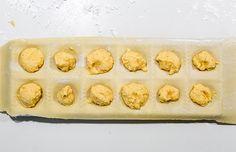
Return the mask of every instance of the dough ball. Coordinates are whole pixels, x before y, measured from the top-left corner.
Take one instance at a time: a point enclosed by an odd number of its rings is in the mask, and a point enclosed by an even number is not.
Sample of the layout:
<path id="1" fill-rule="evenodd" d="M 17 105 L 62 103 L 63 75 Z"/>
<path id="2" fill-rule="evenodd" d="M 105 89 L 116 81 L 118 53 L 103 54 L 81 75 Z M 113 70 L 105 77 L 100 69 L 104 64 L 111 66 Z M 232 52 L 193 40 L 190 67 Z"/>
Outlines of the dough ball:
<path id="1" fill-rule="evenodd" d="M 160 102 L 164 103 L 165 102 L 176 101 L 178 100 L 180 96 L 180 92 L 179 89 L 171 85 L 164 85 L 163 87 L 159 89 L 157 94 L 159 98 Z"/>
<path id="2" fill-rule="evenodd" d="M 67 72 L 73 69 L 74 69 L 74 68 L 76 64 L 76 59 L 74 55 L 74 52 L 71 50 L 62 50 L 64 51 L 60 51 L 55 54 L 54 59 L 56 65 L 58 69 L 64 72 Z"/>
<path id="3" fill-rule="evenodd" d="M 107 72 L 111 70 L 113 66 L 114 62 L 114 60 L 111 53 L 105 49 L 97 49 L 95 50 L 94 50 L 88 54 L 86 59 L 87 65 L 87 67 L 91 74 L 102 74 Z"/>
<path id="4" fill-rule="evenodd" d="M 189 94 L 192 101 L 197 104 L 201 106 L 205 106 L 210 102 L 211 102 L 213 95 L 212 91 L 210 90 L 211 89 L 203 85 L 198 83 L 199 84 L 194 84 Z"/>
<path id="5" fill-rule="evenodd" d="M 39 48 L 28 48 L 22 51 L 21 52 L 19 56 L 19 63 L 24 70 L 30 73 L 32 73 L 36 72 L 43 66 L 44 62 L 44 56 L 42 52 Z"/>
<path id="6" fill-rule="evenodd" d="M 38 103 L 42 96 L 42 90 L 41 86 L 35 83 L 31 82 L 32 83 L 28 83 L 24 84 L 18 89 L 17 96 L 22 105 L 28 108 L 32 108 L 36 106 L 37 102 Z"/>
<path id="7" fill-rule="evenodd" d="M 90 87 L 92 88 L 90 88 L 88 93 L 89 99 L 91 102 L 97 105 L 104 106 L 110 105 L 113 99 L 113 91 L 108 87 L 104 85 L 100 84 L 96 84 L 92 86 Z"/>
<path id="8" fill-rule="evenodd" d="M 216 66 L 218 62 L 217 61 L 208 51 L 201 51 L 199 52 L 193 56 L 192 61 L 193 64 L 198 70 L 203 71 L 207 71 L 205 70 L 209 71 L 215 69 Z"/>
<path id="9" fill-rule="evenodd" d="M 57 93 L 57 99 L 59 103 L 65 106 L 67 106 L 73 104 L 75 97 L 72 87 L 68 85 L 66 85 L 66 86 L 60 89 Z"/>
<path id="10" fill-rule="evenodd" d="M 126 69 L 132 72 L 139 71 L 137 70 L 147 71 L 147 62 L 144 56 L 140 53 L 136 51 L 131 51 L 130 49 L 126 49 L 128 50 L 122 55 L 121 60 L 123 64 Z"/>
<path id="11" fill-rule="evenodd" d="M 169 72 L 169 75 L 171 75 L 178 72 L 181 66 L 181 62 L 179 57 L 172 51 L 163 51 L 159 53 L 156 57 L 156 60 L 158 64 L 159 62 L 159 66 L 161 69 Z"/>
<path id="12" fill-rule="evenodd" d="M 138 83 L 131 83 L 124 85 L 121 90 L 121 96 L 124 102 L 129 108 L 134 109 L 139 109 L 143 106 L 144 106 L 148 99 L 149 95 L 148 89 L 147 89 L 145 85 Z"/>

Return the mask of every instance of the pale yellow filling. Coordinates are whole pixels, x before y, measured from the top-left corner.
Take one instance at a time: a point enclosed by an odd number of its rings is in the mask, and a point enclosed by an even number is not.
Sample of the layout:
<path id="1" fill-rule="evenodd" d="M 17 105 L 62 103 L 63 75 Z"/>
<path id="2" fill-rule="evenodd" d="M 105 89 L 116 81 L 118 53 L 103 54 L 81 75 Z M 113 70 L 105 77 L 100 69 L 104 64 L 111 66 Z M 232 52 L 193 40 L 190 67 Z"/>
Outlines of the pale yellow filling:
<path id="1" fill-rule="evenodd" d="M 136 51 L 133 51 L 129 49 L 127 49 L 127 51 L 122 55 L 121 59 L 122 63 L 126 69 L 132 72 L 139 71 L 137 70 L 147 71 L 147 62 L 144 56 L 140 53 Z"/>
<path id="2" fill-rule="evenodd" d="M 107 72 L 111 70 L 113 66 L 114 62 L 114 60 L 111 53 L 105 49 L 96 49 L 89 53 L 86 58 L 87 67 L 91 75 L 92 74 L 102 74 Z"/>
<path id="3" fill-rule="evenodd" d="M 40 49 L 38 48 L 28 48 L 24 50 L 20 53 L 19 58 L 19 63 L 24 70 L 30 73 L 32 73 L 36 72 L 43 66 L 44 62 L 44 56 Z"/>
<path id="4" fill-rule="evenodd" d="M 91 87 L 88 92 L 88 97 L 91 102 L 97 105 L 104 106 L 110 105 L 113 99 L 113 92 L 108 86 L 100 84 L 96 84 L 92 86 Z"/>
<path id="5" fill-rule="evenodd" d="M 193 56 L 192 61 L 193 64 L 198 70 L 203 71 L 207 70 L 208 71 L 215 69 L 215 68 L 218 63 L 218 61 L 214 58 L 212 54 L 211 54 L 207 51 L 202 51 L 198 53 Z"/>
<path id="6" fill-rule="evenodd" d="M 124 102 L 129 108 L 134 109 L 139 109 L 143 106 L 144 106 L 147 101 L 149 97 L 149 93 L 148 90 L 145 85 L 138 83 L 131 83 L 124 85 L 121 90 L 121 96 Z"/>
<path id="7" fill-rule="evenodd" d="M 24 84 L 18 89 L 17 96 L 19 100 L 22 105 L 28 108 L 32 108 L 36 106 L 37 102 L 38 103 L 42 96 L 42 90 L 41 86 L 38 85 L 38 84 L 31 82 L 32 83 L 28 83 Z"/>
<path id="8" fill-rule="evenodd" d="M 68 50 L 66 51 L 60 51 L 55 54 L 54 59 L 56 65 L 58 69 L 64 72 L 67 72 L 73 69 L 74 69 L 74 68 L 76 64 L 76 59 L 74 55 L 74 51 L 73 53 L 72 50 Z"/>
<path id="9" fill-rule="evenodd" d="M 162 51 L 156 56 L 156 60 L 159 65 L 159 67 L 163 70 L 168 71 L 170 75 L 171 75 L 178 72 L 180 69 L 181 65 L 181 61 L 179 57 L 172 51 Z"/>
<path id="10" fill-rule="evenodd" d="M 71 105 L 72 105 L 75 99 L 75 97 L 72 87 L 68 85 L 66 85 L 66 86 L 60 89 L 57 93 L 57 99 L 59 103 L 66 106 Z"/>
<path id="11" fill-rule="evenodd" d="M 165 102 L 176 101 L 178 100 L 180 96 L 180 92 L 179 89 L 171 85 L 165 85 L 159 89 L 157 95 L 161 103 L 162 101 L 163 103 Z"/>
<path id="12" fill-rule="evenodd" d="M 213 93 L 210 88 L 199 83 L 198 84 L 194 84 L 189 94 L 190 97 L 193 102 L 201 106 L 205 106 L 210 102 L 211 102 L 213 97 Z"/>

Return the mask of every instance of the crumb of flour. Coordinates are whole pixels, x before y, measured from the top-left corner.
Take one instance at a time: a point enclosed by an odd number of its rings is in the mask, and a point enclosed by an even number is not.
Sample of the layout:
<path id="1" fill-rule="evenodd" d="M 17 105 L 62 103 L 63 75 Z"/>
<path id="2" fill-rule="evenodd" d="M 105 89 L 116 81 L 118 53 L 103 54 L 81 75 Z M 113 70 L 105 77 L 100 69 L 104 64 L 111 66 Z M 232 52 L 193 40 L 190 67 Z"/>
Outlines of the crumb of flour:
<path id="1" fill-rule="evenodd" d="M 13 28 L 16 27 L 16 22 L 13 20 L 12 20 L 8 22 Z"/>

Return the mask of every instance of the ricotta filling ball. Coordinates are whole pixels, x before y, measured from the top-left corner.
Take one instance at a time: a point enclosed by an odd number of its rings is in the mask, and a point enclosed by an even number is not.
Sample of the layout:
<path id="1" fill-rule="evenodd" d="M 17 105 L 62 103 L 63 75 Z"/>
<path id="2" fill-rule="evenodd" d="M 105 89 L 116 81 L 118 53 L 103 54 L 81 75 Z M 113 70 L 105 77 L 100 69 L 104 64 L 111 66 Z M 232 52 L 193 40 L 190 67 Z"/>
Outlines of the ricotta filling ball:
<path id="1" fill-rule="evenodd" d="M 214 58 L 212 54 L 211 54 L 207 51 L 203 51 L 199 52 L 193 56 L 192 61 L 193 64 L 198 70 L 203 71 L 209 71 L 215 69 L 217 64 L 218 64 L 218 61 Z"/>
<path id="2" fill-rule="evenodd" d="M 159 89 L 157 95 L 160 101 L 160 102 L 165 103 L 163 102 L 177 101 L 179 98 L 180 97 L 180 93 L 179 89 L 171 85 L 165 85 Z"/>
<path id="3" fill-rule="evenodd" d="M 135 72 L 139 70 L 141 70 L 145 72 L 147 71 L 147 62 L 144 56 L 140 53 L 136 51 L 133 51 L 129 49 L 127 49 L 127 51 L 122 55 L 121 59 L 122 63 L 126 69 L 130 71 L 131 72 Z"/>
<path id="4" fill-rule="evenodd" d="M 74 55 L 74 54 L 75 53 L 70 50 L 62 50 L 64 51 L 60 51 L 55 54 L 54 59 L 56 65 L 58 69 L 64 72 L 67 72 L 75 68 L 76 63 L 76 59 Z"/>
<path id="5" fill-rule="evenodd" d="M 96 84 L 92 86 L 91 87 L 88 92 L 88 96 L 90 101 L 95 104 L 101 106 L 105 106 L 110 105 L 113 99 L 113 91 L 108 86 L 101 84 Z"/>
<path id="6" fill-rule="evenodd" d="M 94 50 L 87 55 L 86 60 L 88 70 L 90 73 L 91 74 L 101 74 L 106 73 L 112 69 L 114 62 L 114 60 L 111 53 L 105 49 L 100 49 L 102 48 Z"/>
<path id="7" fill-rule="evenodd" d="M 59 103 L 65 106 L 72 105 L 75 99 L 75 97 L 72 87 L 68 85 L 66 85 L 57 92 L 57 99 Z"/>
<path id="8" fill-rule="evenodd" d="M 190 97 L 193 102 L 201 106 L 205 106 L 210 102 L 212 101 L 213 95 L 213 91 L 212 93 L 211 89 L 204 85 L 199 83 L 193 85 L 191 90 L 189 94 Z"/>
<path id="9" fill-rule="evenodd" d="M 18 61 L 22 68 L 26 71 L 30 73 L 32 73 L 36 72 L 43 66 L 44 62 L 44 56 L 42 52 L 39 48 L 27 48 L 22 51 L 21 52 L 18 59 L 20 61 Z"/>
<path id="10" fill-rule="evenodd" d="M 139 109 L 143 106 L 144 106 L 147 101 L 149 97 L 149 93 L 147 87 L 145 85 L 138 83 L 129 83 L 125 85 L 124 85 L 121 90 L 121 96 L 126 106 L 127 106 L 132 109 Z"/>
<path id="11" fill-rule="evenodd" d="M 20 102 L 24 107 L 31 108 L 35 107 L 36 105 L 42 97 L 42 92 L 43 94 L 41 86 L 35 83 L 31 82 L 29 83 L 24 84 L 18 89 L 17 96 Z"/>
<path id="12" fill-rule="evenodd" d="M 156 57 L 156 61 L 159 65 L 160 69 L 164 70 L 169 72 L 169 75 L 171 75 L 178 72 L 180 69 L 181 65 L 181 61 L 179 57 L 172 51 L 161 51 Z"/>

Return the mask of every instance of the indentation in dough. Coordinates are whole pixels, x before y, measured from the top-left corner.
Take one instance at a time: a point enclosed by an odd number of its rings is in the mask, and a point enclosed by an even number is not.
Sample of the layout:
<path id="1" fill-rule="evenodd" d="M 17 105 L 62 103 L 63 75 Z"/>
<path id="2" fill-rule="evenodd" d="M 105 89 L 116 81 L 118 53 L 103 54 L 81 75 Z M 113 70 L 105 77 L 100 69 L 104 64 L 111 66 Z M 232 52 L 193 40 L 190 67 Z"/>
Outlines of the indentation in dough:
<path id="1" fill-rule="evenodd" d="M 159 65 L 159 66 L 161 69 L 169 72 L 169 75 L 171 75 L 178 72 L 181 66 L 181 61 L 179 57 L 172 51 L 162 51 L 156 56 L 156 60 Z"/>
<path id="2" fill-rule="evenodd" d="M 157 94 L 161 103 L 162 101 L 163 103 L 165 102 L 176 101 L 178 100 L 180 96 L 180 92 L 179 89 L 171 85 L 165 85 L 159 89 Z"/>
<path id="3" fill-rule="evenodd" d="M 215 68 L 218 63 L 218 61 L 214 58 L 212 54 L 211 54 L 207 51 L 201 51 L 199 52 L 193 56 L 192 61 L 193 64 L 198 70 L 203 71 L 207 71 L 205 70 L 209 71 L 215 69 Z"/>
<path id="4" fill-rule="evenodd" d="M 32 82 L 24 84 L 18 89 L 17 96 L 20 102 L 24 107 L 31 108 L 35 107 L 37 103 L 38 103 L 42 96 L 42 90 L 41 86 L 35 83 Z"/>
<path id="5" fill-rule="evenodd" d="M 144 106 L 148 99 L 149 95 L 148 89 L 147 89 L 145 85 L 138 83 L 129 83 L 125 85 L 124 85 L 121 90 L 121 96 L 126 106 L 127 105 L 129 108 L 134 109 L 139 109 L 143 106 Z"/>
<path id="6" fill-rule="evenodd" d="M 89 69 L 90 74 L 102 74 L 107 72 L 111 70 L 113 66 L 114 62 L 114 60 L 111 53 L 105 49 L 100 48 L 100 49 L 93 50 L 93 51 L 88 54 L 86 59 L 87 65 L 88 71 Z"/>
<path id="7" fill-rule="evenodd" d="M 59 103 L 65 106 L 72 105 L 75 99 L 75 97 L 72 87 L 68 85 L 66 85 L 66 86 L 60 89 L 57 93 L 57 99 Z"/>
<path id="8" fill-rule="evenodd" d="M 127 49 L 127 51 L 122 55 L 121 60 L 123 64 L 126 69 L 132 72 L 135 72 L 139 70 L 146 71 L 147 71 L 147 62 L 145 57 L 140 53 L 136 51 L 133 51 L 129 49 Z"/>
<path id="9" fill-rule="evenodd" d="M 96 84 L 92 86 L 91 87 L 88 92 L 88 97 L 91 102 L 97 105 L 104 106 L 110 105 L 113 99 L 113 92 L 108 86 L 101 84 Z"/>
<path id="10" fill-rule="evenodd" d="M 212 101 L 213 95 L 212 91 L 208 87 L 203 85 L 199 83 L 193 85 L 191 90 L 189 94 L 190 97 L 193 102 L 201 106 L 205 106 L 210 102 Z"/>
<path id="11" fill-rule="evenodd" d="M 32 73 L 36 72 L 43 66 L 44 62 L 44 56 L 42 52 L 39 48 L 27 48 L 22 51 L 21 52 L 19 56 L 19 63 L 24 70 L 30 73 Z"/>
<path id="12" fill-rule="evenodd" d="M 69 50 L 64 50 L 60 51 L 55 54 L 54 59 L 56 65 L 58 69 L 64 72 L 67 72 L 73 69 L 74 69 L 74 68 L 76 64 L 76 59 L 74 55 L 75 53 L 74 54 L 73 49 L 70 48 Z"/>

